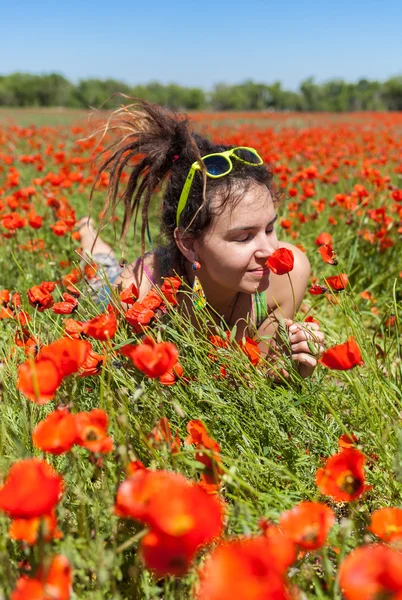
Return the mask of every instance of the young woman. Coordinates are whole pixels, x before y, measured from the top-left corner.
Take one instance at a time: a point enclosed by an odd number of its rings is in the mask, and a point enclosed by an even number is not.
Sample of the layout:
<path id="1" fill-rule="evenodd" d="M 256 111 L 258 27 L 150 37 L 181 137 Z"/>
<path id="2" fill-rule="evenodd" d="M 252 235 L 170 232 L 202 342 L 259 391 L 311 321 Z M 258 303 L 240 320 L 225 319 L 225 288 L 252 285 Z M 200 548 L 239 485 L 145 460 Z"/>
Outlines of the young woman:
<path id="1" fill-rule="evenodd" d="M 178 273 L 193 289 L 193 298 L 181 293 L 179 306 L 187 311 L 196 323 L 197 306 L 206 302 L 212 324 L 223 321 L 229 329 L 237 323 L 237 339 L 257 334 L 263 354 L 278 351 L 278 323 L 284 323 L 289 340 L 287 350 L 303 378 L 311 375 L 323 350 L 324 337 L 317 324 L 294 323 L 294 311 L 298 309 L 305 293 L 310 273 L 310 266 L 306 255 L 293 245 L 278 240 L 274 226 L 277 217 L 275 193 L 272 182 L 272 174 L 254 148 L 218 146 L 192 131 L 187 119 L 158 106 L 140 101 L 135 105 L 117 110 L 106 124 L 103 133 L 111 133 L 118 139 L 106 150 L 106 159 L 100 168 L 98 177 L 105 171 L 109 172 L 110 180 L 105 207 L 113 217 L 118 202 L 124 202 L 122 234 L 124 240 L 132 219 L 142 215 L 141 243 L 143 256 L 125 268 L 119 267 L 112 250 L 97 234 L 92 221 L 85 216 L 78 224 L 83 250 L 90 249 L 96 262 L 103 265 L 110 282 L 125 289 L 133 283 L 138 287 L 140 301 L 153 285 L 162 286 L 163 278 Z M 145 239 L 151 197 L 163 189 L 162 229 L 168 244 L 144 255 Z M 289 277 L 272 274 L 265 262 L 279 248 L 288 248 L 294 254 L 294 266 Z M 125 188 L 120 192 L 122 171 L 130 172 Z"/>

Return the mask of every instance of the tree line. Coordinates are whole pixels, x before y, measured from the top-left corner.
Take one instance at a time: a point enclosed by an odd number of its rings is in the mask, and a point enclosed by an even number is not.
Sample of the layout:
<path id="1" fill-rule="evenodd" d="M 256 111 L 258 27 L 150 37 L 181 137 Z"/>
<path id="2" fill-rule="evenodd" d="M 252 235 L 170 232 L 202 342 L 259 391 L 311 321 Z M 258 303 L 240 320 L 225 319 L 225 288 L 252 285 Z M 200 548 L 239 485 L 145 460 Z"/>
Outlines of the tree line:
<path id="1" fill-rule="evenodd" d="M 0 106 L 15 107 L 42 107 L 59 106 L 75 108 L 111 108 L 122 103 L 122 97 L 110 97 L 117 92 L 140 98 L 175 109 L 192 110 L 235 110 L 239 111 L 270 110 L 347 112 L 360 111 L 402 111 L 402 75 L 391 78 L 383 82 L 361 79 L 355 83 L 346 82 L 342 79 L 333 79 L 323 83 L 316 83 L 312 77 L 301 82 L 298 91 L 290 91 L 283 88 L 279 81 L 272 84 L 259 83 L 249 80 L 233 85 L 218 83 L 208 92 L 199 87 L 186 87 L 173 83 L 165 85 L 155 81 L 147 84 L 131 86 L 123 82 L 112 79 L 84 79 L 74 84 L 60 74 L 54 73 L 39 75 L 18 72 L 7 75 L 0 75 Z"/>

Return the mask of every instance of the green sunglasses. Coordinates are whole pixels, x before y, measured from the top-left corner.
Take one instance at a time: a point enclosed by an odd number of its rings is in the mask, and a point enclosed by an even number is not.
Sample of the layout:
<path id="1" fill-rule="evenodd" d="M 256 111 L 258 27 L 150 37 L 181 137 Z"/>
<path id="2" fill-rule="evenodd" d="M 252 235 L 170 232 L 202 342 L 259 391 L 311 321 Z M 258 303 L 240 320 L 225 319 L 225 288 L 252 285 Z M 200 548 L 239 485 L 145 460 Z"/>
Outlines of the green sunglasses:
<path id="1" fill-rule="evenodd" d="M 209 154 L 201 158 L 206 170 L 207 177 L 215 179 L 228 175 L 233 169 L 232 157 L 239 161 L 252 166 L 260 166 L 264 162 L 255 149 L 247 147 L 238 147 L 222 152 Z M 186 206 L 194 177 L 196 172 L 202 170 L 199 161 L 195 161 L 191 166 L 180 196 L 176 216 L 176 225 L 179 226 L 180 218 L 182 213 Z"/>

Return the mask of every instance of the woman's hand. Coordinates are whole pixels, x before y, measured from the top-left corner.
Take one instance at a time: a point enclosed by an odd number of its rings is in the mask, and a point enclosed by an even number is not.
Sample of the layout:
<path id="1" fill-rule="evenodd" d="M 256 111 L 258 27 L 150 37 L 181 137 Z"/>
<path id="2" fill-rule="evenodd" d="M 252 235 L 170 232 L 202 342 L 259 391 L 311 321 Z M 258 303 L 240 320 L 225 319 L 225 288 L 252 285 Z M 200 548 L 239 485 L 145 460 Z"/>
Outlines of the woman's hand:
<path id="1" fill-rule="evenodd" d="M 288 330 L 290 345 L 291 358 L 298 363 L 298 370 L 300 375 L 304 378 L 308 377 L 313 373 L 318 361 L 324 350 L 324 335 L 320 330 L 318 323 L 295 323 L 290 320 L 285 320 L 285 324 Z"/>

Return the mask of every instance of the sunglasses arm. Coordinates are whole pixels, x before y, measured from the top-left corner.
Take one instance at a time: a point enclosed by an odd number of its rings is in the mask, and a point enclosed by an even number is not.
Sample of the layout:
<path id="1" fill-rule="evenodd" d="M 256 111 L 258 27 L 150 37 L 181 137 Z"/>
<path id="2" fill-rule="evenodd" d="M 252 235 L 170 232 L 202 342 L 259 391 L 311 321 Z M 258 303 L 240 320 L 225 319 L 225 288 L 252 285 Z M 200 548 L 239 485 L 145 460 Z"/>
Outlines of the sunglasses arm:
<path id="1" fill-rule="evenodd" d="M 176 224 L 178 228 L 180 219 L 182 213 L 185 208 L 192 185 L 193 180 L 195 174 L 197 170 L 201 170 L 198 164 L 193 164 L 190 169 L 184 185 L 182 190 L 177 208 L 176 219 Z"/>

